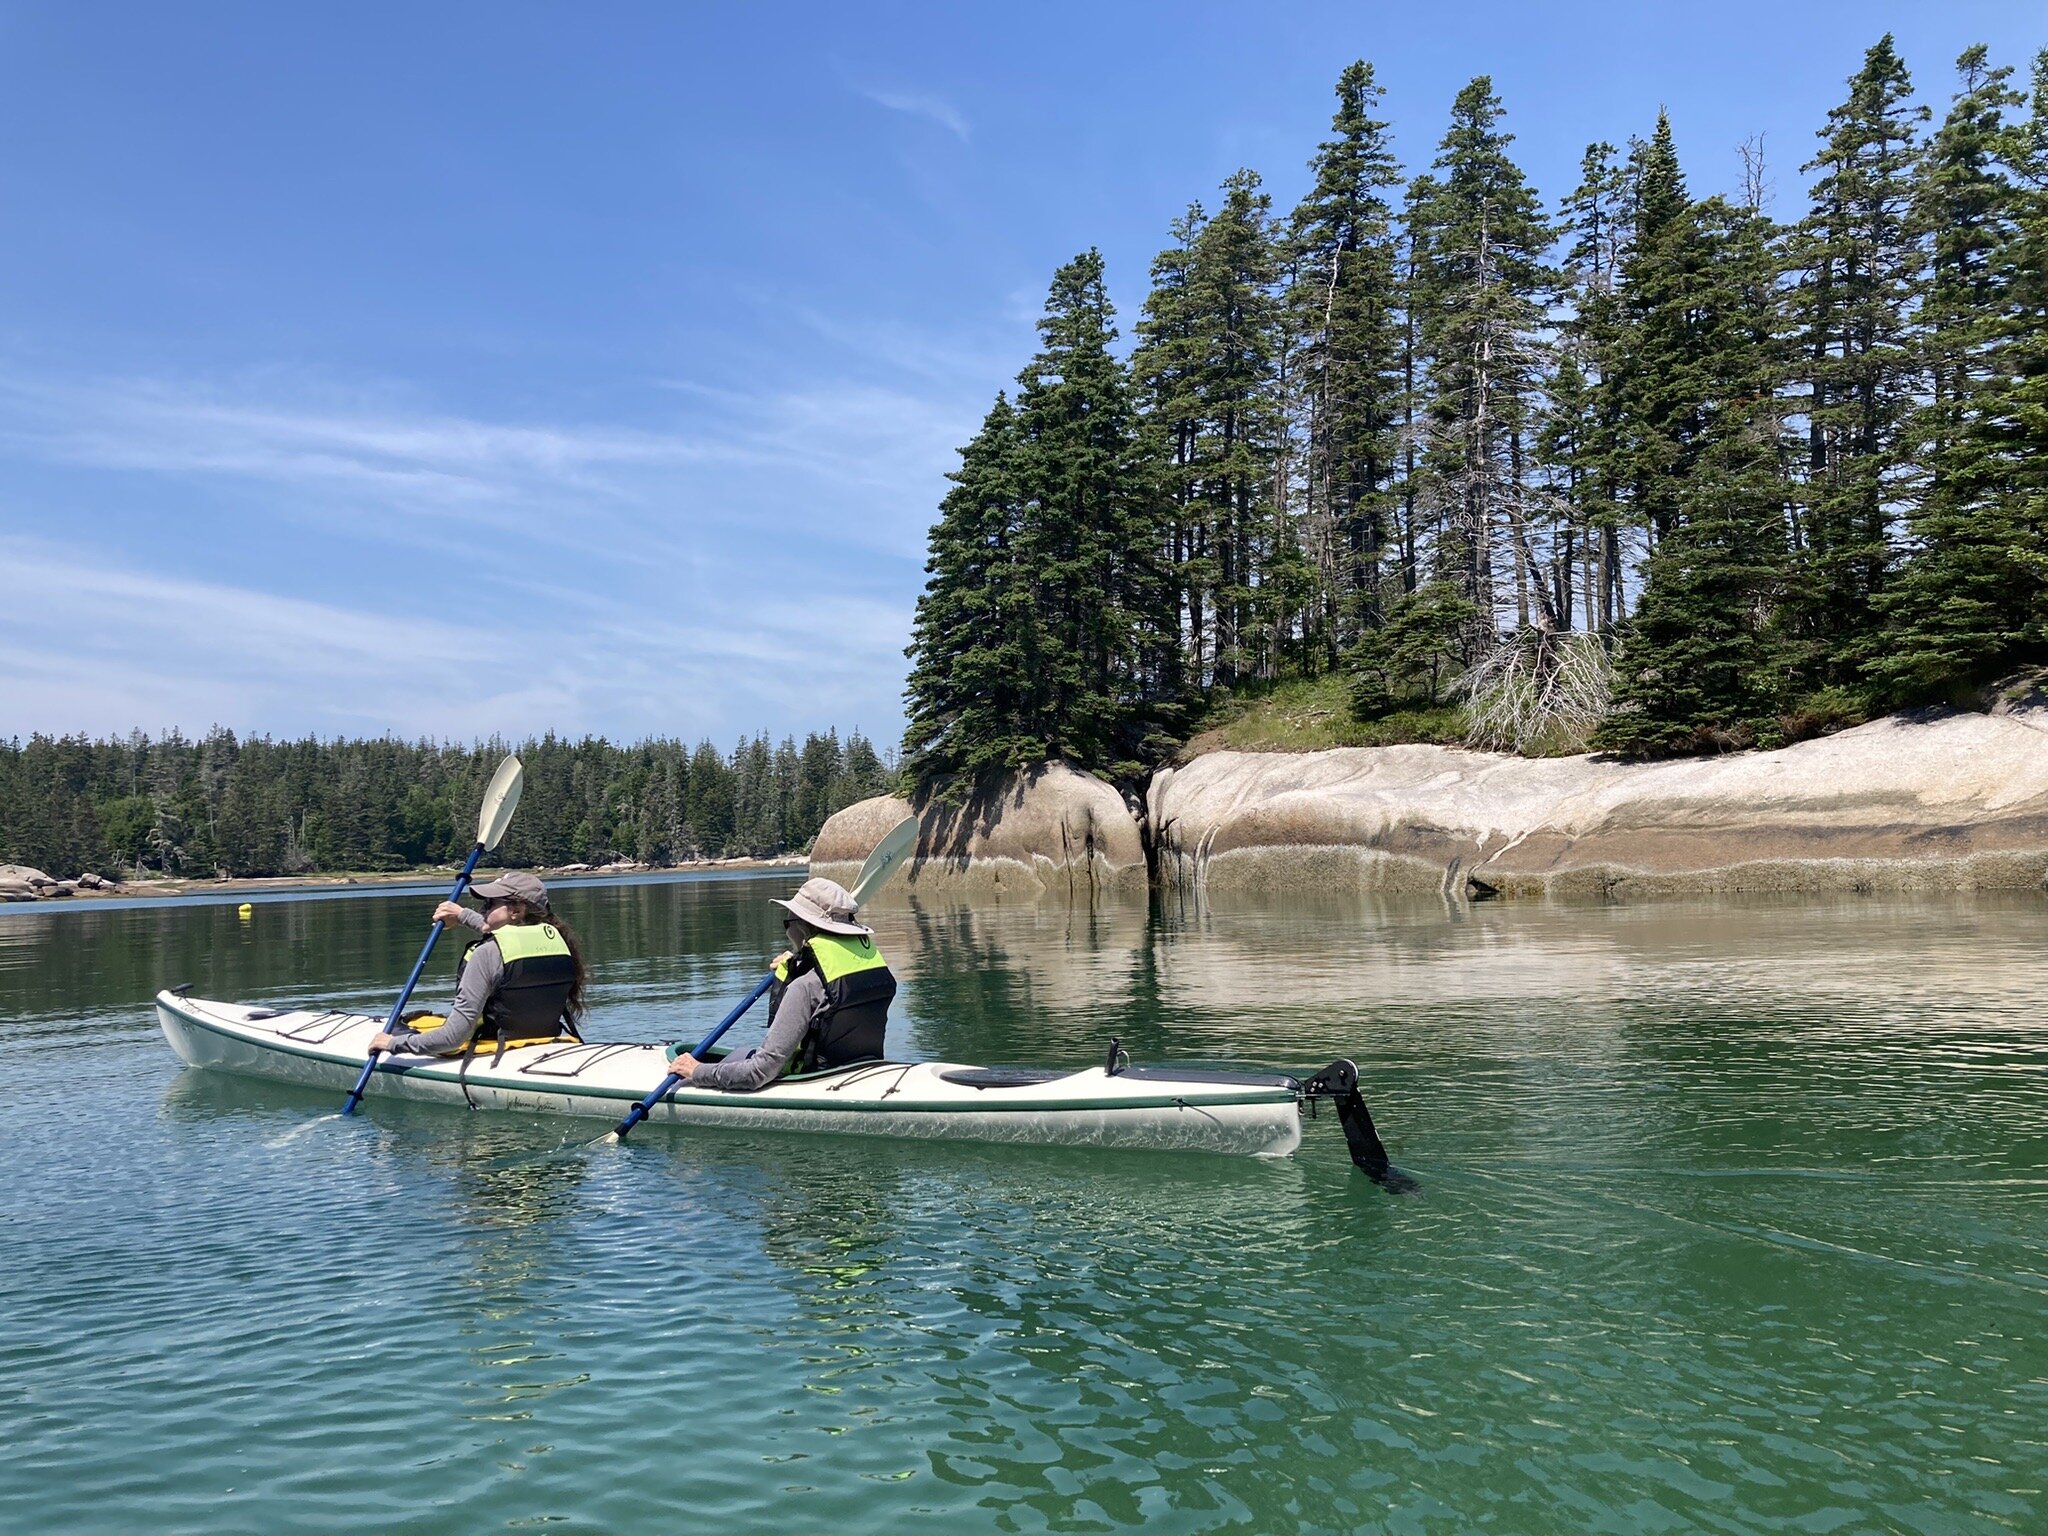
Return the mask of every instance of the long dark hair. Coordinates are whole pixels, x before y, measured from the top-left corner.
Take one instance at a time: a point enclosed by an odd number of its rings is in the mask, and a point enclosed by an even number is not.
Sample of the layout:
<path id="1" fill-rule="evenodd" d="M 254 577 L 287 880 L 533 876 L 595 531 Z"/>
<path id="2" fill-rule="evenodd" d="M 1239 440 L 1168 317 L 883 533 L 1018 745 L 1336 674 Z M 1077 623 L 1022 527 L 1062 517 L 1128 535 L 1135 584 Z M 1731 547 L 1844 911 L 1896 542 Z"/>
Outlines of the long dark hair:
<path id="1" fill-rule="evenodd" d="M 516 921 L 521 925 L 548 924 L 559 933 L 568 949 L 574 966 L 574 978 L 562 1011 L 563 1016 L 572 1027 L 579 1025 L 586 1008 L 584 992 L 588 978 L 588 969 L 579 939 L 568 924 L 552 912 L 539 910 L 515 898 L 521 914 Z"/>

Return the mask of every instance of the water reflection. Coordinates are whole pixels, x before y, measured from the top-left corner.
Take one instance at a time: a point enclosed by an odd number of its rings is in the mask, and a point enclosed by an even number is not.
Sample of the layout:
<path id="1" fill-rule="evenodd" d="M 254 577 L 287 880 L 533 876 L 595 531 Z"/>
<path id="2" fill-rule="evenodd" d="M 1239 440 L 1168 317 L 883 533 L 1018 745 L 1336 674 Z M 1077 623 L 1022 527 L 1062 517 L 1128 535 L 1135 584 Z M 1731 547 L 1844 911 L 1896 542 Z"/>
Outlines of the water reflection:
<path id="1" fill-rule="evenodd" d="M 1574 909 L 1222 898 L 1190 912 L 885 903 L 877 921 L 906 982 L 899 1046 L 956 1061 L 1092 1062 L 1113 1032 L 1144 1056 L 1309 1065 L 1355 1051 L 1392 1151 L 1426 1180 L 1424 1199 L 1392 1201 L 1350 1170 L 1331 1122 L 1289 1163 L 646 1129 L 627 1147 L 558 1162 L 521 1159 L 585 1128 L 387 1100 L 342 1123 L 329 1094 L 178 1072 L 137 990 L 210 964 L 230 997 L 386 997 L 418 946 L 418 903 L 377 898 L 259 915 L 254 939 L 207 911 L 34 913 L 36 945 L 0 944 L 0 1008 L 12 1021 L 0 1156 L 33 1174 L 1 1186 L 0 1397 L 11 1418 L 0 1500 L 33 1501 L 43 1528 L 92 1528 L 111 1506 L 165 1529 L 493 1527 L 554 1518 L 625 1530 L 672 1506 L 721 1531 L 784 1524 L 791 1506 L 849 1531 L 1154 1527 L 1170 1530 L 1861 1528 L 1876 1509 L 1904 1530 L 2028 1529 L 2048 1468 L 2034 1425 L 2048 1399 L 2048 1350 L 2038 1326 L 2047 1273 L 2043 903 L 2022 897 Z M 774 947 L 773 879 L 714 893 L 627 887 L 577 893 L 571 914 L 598 953 L 601 1032 L 650 1039 L 717 1017 Z"/>
<path id="2" fill-rule="evenodd" d="M 573 1270 L 571 1236 L 590 1169 L 586 1161 L 514 1159 L 505 1154 L 531 1146 L 532 1128 L 517 1119 L 395 1103 L 377 1106 L 375 1125 L 334 1114 L 332 1093 L 189 1070 L 175 1077 L 162 1098 L 164 1119 L 232 1137 L 257 1130 L 259 1147 L 302 1176 L 331 1179 L 337 1163 L 381 1190 L 406 1223 L 424 1207 L 435 1212 L 440 1236 L 429 1259 L 404 1253 L 402 1245 L 372 1237 L 365 1246 L 384 1258 L 359 1277 L 378 1314 L 417 1314 L 420 1326 L 447 1328 L 463 1342 L 474 1375 L 465 1381 L 467 1416 L 479 1422 L 519 1423 L 533 1417 L 535 1400 L 587 1380 L 558 1341 L 565 1324 L 559 1296 Z"/>

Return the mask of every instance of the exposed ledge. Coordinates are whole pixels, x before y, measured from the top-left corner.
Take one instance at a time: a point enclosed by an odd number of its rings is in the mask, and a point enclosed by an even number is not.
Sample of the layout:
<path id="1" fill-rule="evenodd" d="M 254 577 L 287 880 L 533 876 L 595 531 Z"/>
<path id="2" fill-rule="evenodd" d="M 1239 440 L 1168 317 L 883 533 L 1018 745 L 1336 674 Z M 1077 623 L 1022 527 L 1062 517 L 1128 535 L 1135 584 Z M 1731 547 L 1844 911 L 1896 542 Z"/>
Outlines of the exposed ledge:
<path id="1" fill-rule="evenodd" d="M 1212 753 L 1154 775 L 1144 807 L 1156 881 L 1169 890 L 1356 890 L 1453 896 L 1608 900 L 1706 893 L 2040 888 L 2048 877 L 2048 712 L 2035 707 L 2006 713 L 1896 716 L 1777 751 L 1636 765 L 1596 756 L 1533 760 L 1424 744 L 1292 754 Z M 1142 890 L 1147 875 L 1138 819 L 1108 784 L 1058 763 L 961 809 L 924 808 L 925 832 L 908 886 L 918 892 L 1053 894 L 1080 901 Z M 813 869 L 850 879 L 868 850 L 911 806 L 887 797 L 850 808 L 829 820 L 813 852 Z"/>

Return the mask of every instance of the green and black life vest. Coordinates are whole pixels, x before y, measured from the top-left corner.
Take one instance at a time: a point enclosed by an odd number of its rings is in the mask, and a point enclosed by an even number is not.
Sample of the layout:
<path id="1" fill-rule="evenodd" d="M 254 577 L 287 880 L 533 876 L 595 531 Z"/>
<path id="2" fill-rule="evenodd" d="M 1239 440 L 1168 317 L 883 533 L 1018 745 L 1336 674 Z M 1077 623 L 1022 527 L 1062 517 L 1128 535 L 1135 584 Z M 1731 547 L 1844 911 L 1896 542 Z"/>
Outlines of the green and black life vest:
<path id="1" fill-rule="evenodd" d="M 567 942 L 551 923 L 507 924 L 468 948 L 462 963 L 482 944 L 496 942 L 504 968 L 502 977 L 485 1003 L 484 1014 L 469 1048 L 473 1053 L 489 1043 L 499 1055 L 507 1049 L 577 1036 L 562 1016 L 575 982 L 575 963 Z"/>
<path id="2" fill-rule="evenodd" d="M 825 983 L 826 1006 L 814 1020 L 787 1070 L 807 1072 L 883 1058 L 888 1008 L 898 986 L 872 937 L 815 933 L 798 959 L 778 965 L 770 999 L 770 1018 L 778 1011 L 787 983 L 815 966 Z"/>

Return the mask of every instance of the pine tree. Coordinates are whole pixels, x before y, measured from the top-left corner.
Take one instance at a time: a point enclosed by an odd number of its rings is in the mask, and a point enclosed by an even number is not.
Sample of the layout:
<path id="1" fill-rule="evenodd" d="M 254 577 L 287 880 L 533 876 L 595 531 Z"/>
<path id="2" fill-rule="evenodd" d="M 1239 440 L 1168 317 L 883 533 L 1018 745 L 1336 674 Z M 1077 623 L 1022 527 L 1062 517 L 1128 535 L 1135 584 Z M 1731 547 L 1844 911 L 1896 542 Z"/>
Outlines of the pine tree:
<path id="1" fill-rule="evenodd" d="M 2024 139 L 2005 118 L 2024 99 L 2009 86 L 2010 68 L 1990 69 L 1981 45 L 1958 58 L 1961 89 L 1925 154 L 1914 222 L 1931 246 L 1931 271 L 1923 313 L 1927 396 L 1907 431 L 1914 457 L 1911 557 L 1880 600 L 1887 624 L 1885 645 L 1863 668 L 1900 702 L 1938 699 L 1987 680 L 2038 650 L 2042 644 L 2048 550 L 2024 521 L 2007 428 L 2011 348 L 2041 316 L 2025 314 L 2020 247 L 2024 204 L 2013 166 L 2026 166 Z"/>
<path id="2" fill-rule="evenodd" d="M 1017 461 L 1023 508 L 1017 553 L 1037 620 L 1038 648 L 1025 673 L 1025 728 L 1011 764 L 1067 758 L 1121 775 L 1169 745 L 1155 734 L 1165 680 L 1147 673 L 1146 660 L 1161 651 L 1153 638 L 1169 628 L 1166 606 L 1171 594 L 1160 578 L 1156 554 L 1159 513 L 1157 472 L 1139 435 L 1127 373 L 1110 348 L 1116 334 L 1099 253 L 1091 249 L 1056 272 L 1040 324 L 1041 350 L 1020 375 L 1016 409 Z"/>
<path id="3" fill-rule="evenodd" d="M 906 685 L 907 726 L 904 741 L 906 767 L 922 784 L 968 777 L 1035 761 L 1044 741 L 1032 730 L 1030 688 L 1042 648 L 1028 574 L 1019 566 L 1019 543 L 1025 516 L 1016 416 L 1006 396 L 999 395 L 975 439 L 965 447 L 930 538 L 926 590 L 919 600 L 908 654 L 914 662 Z"/>
<path id="4" fill-rule="evenodd" d="M 1149 458 L 1157 467 L 1162 521 L 1160 554 L 1162 570 L 1174 589 L 1173 627 L 1181 672 L 1200 686 L 1211 676 L 1208 658 L 1208 596 L 1217 581 L 1210 546 L 1214 519 L 1205 498 L 1202 462 L 1203 415 L 1201 389 L 1206 349 L 1197 325 L 1193 285 L 1194 245 L 1207 219 L 1198 202 L 1170 227 L 1174 243 L 1156 256 L 1151 269 L 1151 286 L 1137 327 L 1138 343 L 1131 360 L 1132 387 Z"/>
<path id="5" fill-rule="evenodd" d="M 1419 258 L 1412 293 L 1430 390 L 1427 477 L 1444 517 L 1437 545 L 1437 576 L 1452 582 L 1477 615 L 1461 649 L 1468 663 L 1495 643 L 1499 592 L 1495 558 L 1503 537 L 1522 577 L 1513 595 L 1520 606 L 1528 602 L 1527 475 L 1543 315 L 1541 297 L 1550 283 L 1542 259 L 1551 239 L 1534 192 L 1507 152 L 1513 137 L 1500 126 L 1504 108 L 1483 75 L 1459 92 L 1425 200 L 1414 208 Z"/>
<path id="6" fill-rule="evenodd" d="M 1878 621 L 1874 602 L 1891 568 L 1890 528 L 1904 462 L 1904 427 L 1918 400 L 1921 356 L 1913 326 L 1923 275 L 1923 249 L 1912 220 L 1917 127 L 1929 113 L 1912 102 L 1908 74 L 1888 34 L 1869 50 L 1844 103 L 1831 111 L 1820 154 L 1805 169 L 1816 172 L 1811 211 L 1802 228 L 1801 347 L 1808 376 L 1806 496 L 1802 528 L 1803 570 L 1793 614 L 1803 644 L 1802 671 L 1808 684 L 1850 683 L 1873 653 Z"/>
<path id="7" fill-rule="evenodd" d="M 1402 337 L 1393 211 L 1387 193 L 1401 183 L 1386 121 L 1375 116 L 1384 94 L 1367 62 L 1347 66 L 1338 80 L 1331 137 L 1309 164 L 1315 184 L 1291 214 L 1287 242 L 1293 279 L 1285 296 L 1289 329 L 1302 339 L 1295 365 L 1307 400 L 1306 526 L 1320 584 L 1311 648 L 1327 666 L 1365 630 L 1382 623 L 1387 594 L 1384 568 L 1393 520 L 1390 499 L 1399 427 Z"/>
<path id="8" fill-rule="evenodd" d="M 1159 474 L 1138 431 L 1127 375 L 1110 348 L 1115 334 L 1099 253 L 1089 251 L 1056 273 L 1039 328 L 1043 346 L 1022 374 L 1016 406 L 1000 400 L 964 457 L 934 531 L 927 586 L 914 627 L 905 759 L 920 788 L 969 789 L 993 773 L 1066 757 L 1115 774 L 1133 773 L 1171 745 L 1159 729 L 1171 716 L 1179 684 L 1172 587 L 1161 567 Z"/>
<path id="9" fill-rule="evenodd" d="M 1389 602 L 1383 625 L 1364 633 L 1346 657 L 1354 713 L 1368 719 L 1411 704 L 1438 705 L 1445 684 L 1457 669 L 1459 646 L 1479 616 L 1473 604 L 1446 581 L 1432 581 Z"/>
<path id="10" fill-rule="evenodd" d="M 1777 248 L 1767 219 L 1717 197 L 1645 223 L 1656 233 L 1639 257 L 1664 269 L 1653 280 L 1669 302 L 1664 343 L 1686 350 L 1693 361 L 1659 392 L 1670 422 L 1684 427 L 1671 438 L 1683 466 L 1636 614 L 1628 624 L 1617 669 L 1614 709 L 1598 734 L 1598 744 L 1638 756 L 1739 745 L 1769 737 L 1786 687 L 1786 648 L 1773 619 L 1787 578 L 1789 485 L 1784 465 L 1783 404 L 1777 390 L 1785 365 Z"/>
<path id="11" fill-rule="evenodd" d="M 1280 351 L 1277 256 L 1268 197 L 1255 173 L 1241 169 L 1223 184 L 1223 201 L 1196 241 L 1192 273 L 1197 333 L 1204 349 L 1200 391 L 1208 447 L 1202 458 L 1208 500 L 1216 516 L 1215 680 L 1226 688 L 1242 677 L 1274 675 L 1276 658 L 1268 638 L 1286 610 L 1275 613 L 1271 578 L 1292 553 L 1290 531 L 1264 515 L 1274 496 L 1283 420 L 1276 375 Z"/>
<path id="12" fill-rule="evenodd" d="M 1635 156 L 1635 219 L 1630 247 L 1622 267 L 1621 307 L 1624 321 L 1613 369 L 1619 470 L 1636 518 L 1658 541 L 1670 534 L 1692 473 L 1708 390 L 1700 372 L 1714 365 L 1698 353 L 1696 305 L 1703 277 L 1696 267 L 1707 251 L 1694 218 L 1667 117 L 1660 112 L 1654 134 Z"/>
<path id="13" fill-rule="evenodd" d="M 1628 179 L 1610 143 L 1590 144 L 1582 158 L 1580 184 L 1560 207 L 1560 223 L 1569 243 L 1561 273 L 1561 295 L 1569 312 L 1560 329 L 1556 365 L 1548 384 L 1549 406 L 1540 432 L 1539 453 L 1552 475 L 1555 493 L 1563 503 L 1564 544 L 1556 599 L 1561 626 L 1572 628 L 1573 592 L 1570 578 L 1575 562 L 1581 569 L 1584 627 L 1608 634 L 1622 615 L 1622 498 L 1618 460 L 1618 373 L 1623 325 L 1619 285 L 1622 256 L 1633 240 L 1633 212 Z"/>
<path id="14" fill-rule="evenodd" d="M 1997 408 L 1980 427 L 2008 464 L 2013 492 L 2013 518 L 2037 578 L 2025 642 L 2038 660 L 2048 628 L 2040 583 L 2048 544 L 2048 48 L 2033 60 L 2030 121 L 2013 135 L 2012 160 L 2022 185 L 2015 235 L 2000 255 L 2001 266 L 2011 274 L 2003 389 Z"/>
<path id="15" fill-rule="evenodd" d="M 714 857 L 726 855 L 731 850 L 735 831 L 733 775 L 725 760 L 709 740 L 700 743 L 690 758 L 686 783 L 687 819 L 703 854 Z"/>

